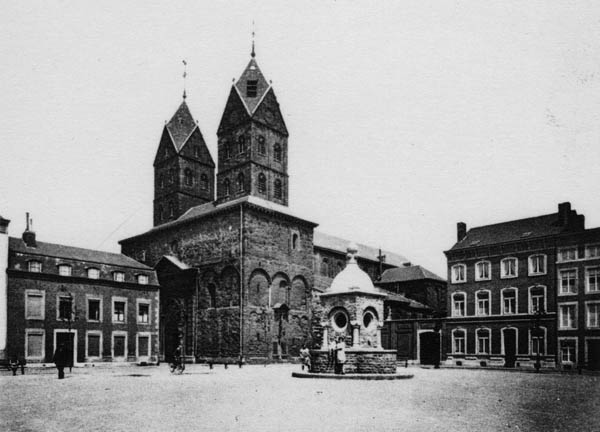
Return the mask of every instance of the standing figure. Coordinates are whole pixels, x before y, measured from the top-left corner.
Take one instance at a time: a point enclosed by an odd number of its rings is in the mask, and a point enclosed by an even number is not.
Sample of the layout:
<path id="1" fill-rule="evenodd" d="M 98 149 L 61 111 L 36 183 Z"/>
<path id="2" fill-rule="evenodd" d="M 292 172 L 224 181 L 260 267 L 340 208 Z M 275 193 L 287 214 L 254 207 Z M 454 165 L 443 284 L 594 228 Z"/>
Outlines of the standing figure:
<path id="1" fill-rule="evenodd" d="M 334 338 L 329 341 L 329 350 L 328 361 L 327 370 L 332 369 L 335 371 L 335 369 L 337 362 L 336 339 Z"/>
<path id="2" fill-rule="evenodd" d="M 338 341 L 335 347 L 336 353 L 336 374 L 344 375 L 344 365 L 346 361 L 345 344 L 343 337 L 339 337 Z"/>
<path id="3" fill-rule="evenodd" d="M 309 349 L 307 348 L 305 344 L 301 348 L 300 352 L 300 356 L 302 364 L 302 369 L 303 371 L 305 366 L 307 367 L 307 371 L 310 372 L 311 370 L 311 358 Z"/>
<path id="4" fill-rule="evenodd" d="M 68 357 L 68 354 L 65 348 L 64 344 L 61 343 L 57 348 L 55 352 L 53 357 L 53 361 L 55 364 L 58 371 L 58 379 L 64 379 L 64 368 L 70 364 Z"/>

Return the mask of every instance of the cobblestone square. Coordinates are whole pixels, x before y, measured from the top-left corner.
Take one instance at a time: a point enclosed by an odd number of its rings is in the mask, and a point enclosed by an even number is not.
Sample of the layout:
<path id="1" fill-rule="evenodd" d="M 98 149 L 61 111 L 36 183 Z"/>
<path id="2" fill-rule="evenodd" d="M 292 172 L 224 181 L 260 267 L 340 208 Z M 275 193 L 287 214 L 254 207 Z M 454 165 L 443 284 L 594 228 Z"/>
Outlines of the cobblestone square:
<path id="1" fill-rule="evenodd" d="M 0 377 L 0 431 L 161 431 L 165 430 L 192 431 L 503 431 L 600 431 L 600 376 L 541 374 L 483 370 L 408 368 L 415 378 L 401 381 L 346 381 L 291 378 L 291 372 L 300 369 L 297 365 L 246 366 L 242 368 L 217 366 L 212 371 L 206 365 L 188 365 L 183 375 L 171 375 L 166 365 L 154 367 L 77 368 L 63 380 L 57 380 L 54 369 L 26 371 L 26 375 L 13 377 L 4 372 Z"/>

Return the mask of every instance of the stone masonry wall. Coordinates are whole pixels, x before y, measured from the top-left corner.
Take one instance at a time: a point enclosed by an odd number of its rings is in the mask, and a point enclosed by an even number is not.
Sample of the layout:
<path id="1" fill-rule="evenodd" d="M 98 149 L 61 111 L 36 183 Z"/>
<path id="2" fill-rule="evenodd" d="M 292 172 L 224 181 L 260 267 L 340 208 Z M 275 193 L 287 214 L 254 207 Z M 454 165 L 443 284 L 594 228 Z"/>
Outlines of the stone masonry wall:
<path id="1" fill-rule="evenodd" d="M 370 373 L 375 374 L 391 374 L 396 373 L 396 350 L 358 350 L 346 349 L 346 361 L 343 372 L 351 374 L 353 373 L 364 374 Z M 316 373 L 334 373 L 333 367 L 331 364 L 329 351 L 325 350 L 311 350 L 312 371 Z"/>

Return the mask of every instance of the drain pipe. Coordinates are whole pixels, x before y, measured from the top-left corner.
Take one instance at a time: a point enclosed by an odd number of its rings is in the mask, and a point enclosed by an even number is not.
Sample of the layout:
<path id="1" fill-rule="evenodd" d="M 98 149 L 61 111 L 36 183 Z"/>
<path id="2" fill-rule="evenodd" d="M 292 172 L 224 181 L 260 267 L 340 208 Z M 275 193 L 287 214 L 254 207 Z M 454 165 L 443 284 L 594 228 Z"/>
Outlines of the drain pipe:
<path id="1" fill-rule="evenodd" d="M 244 215 L 243 210 L 243 203 L 240 203 L 240 224 L 239 247 L 239 264 L 240 268 L 239 299 L 239 323 L 240 327 L 239 336 L 239 364 L 241 368 L 243 357 L 243 288 L 244 282 L 243 259 L 243 219 Z"/>

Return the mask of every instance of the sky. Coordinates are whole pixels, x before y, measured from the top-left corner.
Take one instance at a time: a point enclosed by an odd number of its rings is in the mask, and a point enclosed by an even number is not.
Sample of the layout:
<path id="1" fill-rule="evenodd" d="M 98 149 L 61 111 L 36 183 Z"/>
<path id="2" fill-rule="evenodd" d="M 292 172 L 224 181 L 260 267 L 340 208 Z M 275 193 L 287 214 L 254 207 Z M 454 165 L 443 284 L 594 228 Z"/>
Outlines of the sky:
<path id="1" fill-rule="evenodd" d="M 25 227 L 25 212 L 30 212 L 38 240 L 118 252 L 118 242 L 152 227 L 153 161 L 163 127 L 182 101 L 184 58 L 187 62 L 187 102 L 216 161 L 216 132 L 233 79 L 239 77 L 249 60 L 254 21 L 257 61 L 267 79 L 271 80 L 289 131 L 290 210 L 317 223 L 324 232 L 395 252 L 445 277 L 445 251 L 455 243 L 457 221 L 472 227 L 556 212 L 558 203 L 566 201 L 586 217 L 587 227 L 600 227 L 600 29 L 600 3 L 569 1 L 488 2 L 462 1 L 166 2 L 4 1 L 1 22 L 0 57 L 0 215 L 11 220 L 10 235 L 20 236 Z"/>

